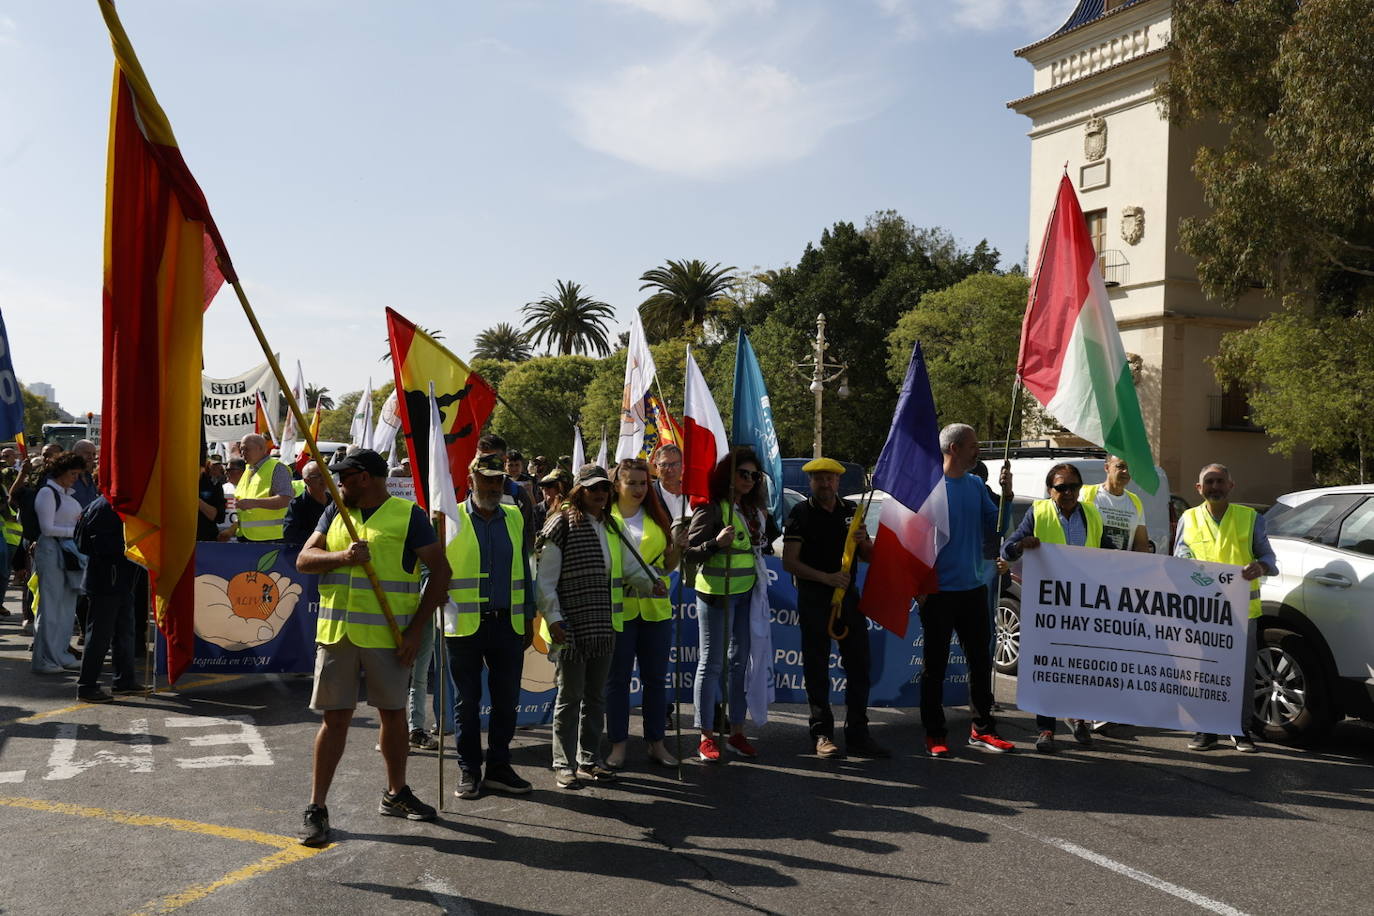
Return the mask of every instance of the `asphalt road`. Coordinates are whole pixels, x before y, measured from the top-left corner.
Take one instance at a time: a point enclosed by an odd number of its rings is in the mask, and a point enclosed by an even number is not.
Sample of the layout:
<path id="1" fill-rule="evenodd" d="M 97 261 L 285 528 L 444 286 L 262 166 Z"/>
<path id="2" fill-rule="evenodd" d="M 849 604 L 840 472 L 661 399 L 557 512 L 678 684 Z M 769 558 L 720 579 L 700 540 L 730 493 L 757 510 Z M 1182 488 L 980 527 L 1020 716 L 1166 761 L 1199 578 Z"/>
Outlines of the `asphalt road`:
<path id="1" fill-rule="evenodd" d="M 1347 722 L 1313 752 L 1264 745 L 1257 755 L 1187 752 L 1181 734 L 1135 729 L 1048 757 L 1031 750 L 1032 718 L 1010 706 L 1015 682 L 999 683 L 1004 736 L 1021 744 L 1014 755 L 988 755 L 956 744 L 952 761 L 925 758 L 915 710 L 874 710 L 874 735 L 897 753 L 889 761 L 821 761 L 809 753 L 804 707 L 777 706 L 770 724 L 750 732 L 762 754 L 757 761 L 650 770 L 636 741 L 629 770 L 609 785 L 568 793 L 552 785 L 548 727 L 523 729 L 517 734 L 514 765 L 536 785 L 532 796 L 461 801 L 450 794 L 456 771 L 448 754 L 443 814 L 437 823 L 409 823 L 376 814 L 383 778 L 372 711 L 361 706 L 329 803 L 337 842 L 318 852 L 295 845 L 294 837 L 308 793 L 311 741 L 318 719 L 307 709 L 309 678 L 186 676 L 176 690 L 98 707 L 77 703 L 74 676 L 31 675 L 17 615 L 0 619 L 0 838 L 7 854 L 0 870 L 0 914 L 232 913 L 663 913 L 694 908 L 785 913 L 875 912 L 1368 913 L 1373 894 L 1374 725 Z M 423 751 L 410 757 L 410 782 L 422 800 L 438 803 L 437 754 Z M 967 715 L 950 711 L 956 733 Z"/>

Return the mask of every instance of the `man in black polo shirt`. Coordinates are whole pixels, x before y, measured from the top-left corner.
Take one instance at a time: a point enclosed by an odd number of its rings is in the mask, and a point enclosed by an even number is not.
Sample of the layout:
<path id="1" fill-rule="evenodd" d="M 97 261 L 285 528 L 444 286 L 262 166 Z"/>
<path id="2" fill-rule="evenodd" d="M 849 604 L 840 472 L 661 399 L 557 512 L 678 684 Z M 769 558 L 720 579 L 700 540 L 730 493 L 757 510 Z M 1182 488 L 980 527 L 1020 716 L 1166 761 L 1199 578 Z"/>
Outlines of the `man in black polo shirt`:
<path id="1" fill-rule="evenodd" d="M 796 578 L 805 683 L 810 707 L 810 731 L 818 756 L 831 759 L 845 756 L 834 742 L 834 718 L 830 706 L 829 664 L 831 641 L 829 625 L 831 599 L 836 588 L 847 588 L 837 629 L 848 628 L 844 639 L 838 641 L 842 666 L 846 675 L 846 750 L 860 757 L 889 757 L 891 753 L 873 740 L 868 731 L 867 709 L 870 686 L 870 651 L 867 620 L 857 609 L 859 594 L 851 574 L 840 572 L 848 527 L 857 508 L 852 502 L 837 497 L 843 466 L 833 459 L 819 458 L 807 463 L 803 469 L 808 475 L 812 496 L 791 511 L 784 533 L 783 568 Z M 862 527 L 856 534 L 857 559 L 869 560 L 873 544 Z"/>

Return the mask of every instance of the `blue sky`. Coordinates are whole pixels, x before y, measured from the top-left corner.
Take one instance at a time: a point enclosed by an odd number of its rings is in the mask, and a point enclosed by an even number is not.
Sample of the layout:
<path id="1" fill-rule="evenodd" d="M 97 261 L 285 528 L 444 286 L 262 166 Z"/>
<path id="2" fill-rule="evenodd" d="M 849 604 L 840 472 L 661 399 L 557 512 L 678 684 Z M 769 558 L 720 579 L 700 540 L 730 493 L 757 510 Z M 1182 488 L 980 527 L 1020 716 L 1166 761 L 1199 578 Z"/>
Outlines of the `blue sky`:
<path id="1" fill-rule="evenodd" d="M 641 297 L 638 275 L 669 258 L 695 258 L 746 268 L 784 266 L 831 224 L 891 208 L 920 226 L 942 225 L 969 245 L 986 236 L 1011 264 L 1025 258 L 1028 191 L 1028 124 L 1003 104 L 1030 91 L 1031 69 L 1011 51 L 1052 31 L 1073 10 L 1074 0 L 471 0 L 435 2 L 340 0 L 122 0 L 120 15 L 212 209 L 270 341 L 287 362 L 336 394 L 386 380 L 384 306 L 444 332 L 451 348 L 467 357 L 474 334 L 499 321 L 520 322 L 520 307 L 565 278 L 616 307 L 621 328 Z M 0 301 L 19 378 L 52 383 L 64 408 L 99 411 L 101 246 L 112 55 L 95 0 L 10 0 L 0 8 Z M 205 361 L 209 373 L 228 376 L 262 361 L 231 291 L 223 291 L 207 314 Z"/>

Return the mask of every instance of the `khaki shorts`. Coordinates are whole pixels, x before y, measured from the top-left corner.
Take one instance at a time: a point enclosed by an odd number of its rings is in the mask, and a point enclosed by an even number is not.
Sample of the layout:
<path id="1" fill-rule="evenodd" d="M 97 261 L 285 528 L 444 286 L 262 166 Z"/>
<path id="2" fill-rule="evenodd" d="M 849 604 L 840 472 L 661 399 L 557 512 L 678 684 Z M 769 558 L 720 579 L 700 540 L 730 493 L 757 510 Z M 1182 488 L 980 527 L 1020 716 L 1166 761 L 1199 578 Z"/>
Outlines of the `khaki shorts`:
<path id="1" fill-rule="evenodd" d="M 319 711 L 352 709 L 357 707 L 360 672 L 366 672 L 368 704 L 380 710 L 394 710 L 407 708 L 412 668 L 400 665 L 395 648 L 372 648 L 358 647 L 345 637 L 335 644 L 317 644 L 314 684 L 310 705 L 312 709 Z"/>

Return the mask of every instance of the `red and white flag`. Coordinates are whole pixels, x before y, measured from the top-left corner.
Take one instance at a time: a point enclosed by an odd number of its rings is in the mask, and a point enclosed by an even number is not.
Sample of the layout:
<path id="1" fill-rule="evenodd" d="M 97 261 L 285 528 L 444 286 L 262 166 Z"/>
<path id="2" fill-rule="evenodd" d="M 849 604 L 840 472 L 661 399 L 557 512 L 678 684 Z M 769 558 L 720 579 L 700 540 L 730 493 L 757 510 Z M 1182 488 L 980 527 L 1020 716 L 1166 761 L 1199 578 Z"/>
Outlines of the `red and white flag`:
<path id="1" fill-rule="evenodd" d="M 719 462 L 728 455 L 728 443 L 723 422 L 706 382 L 693 357 L 689 347 L 686 356 L 683 420 L 684 446 L 683 493 L 689 497 L 710 498 L 709 480 L 711 472 Z"/>

